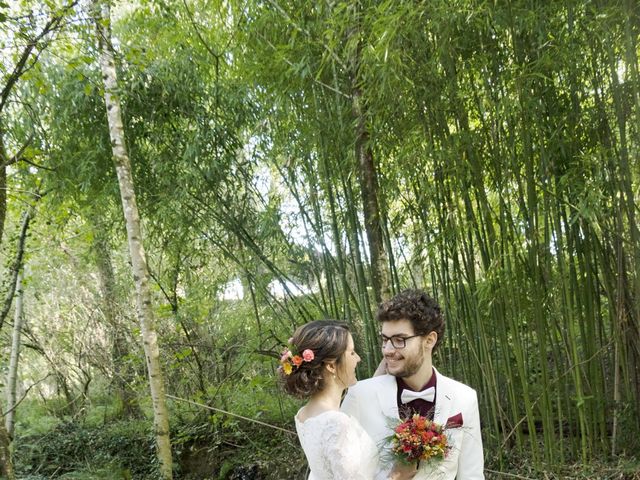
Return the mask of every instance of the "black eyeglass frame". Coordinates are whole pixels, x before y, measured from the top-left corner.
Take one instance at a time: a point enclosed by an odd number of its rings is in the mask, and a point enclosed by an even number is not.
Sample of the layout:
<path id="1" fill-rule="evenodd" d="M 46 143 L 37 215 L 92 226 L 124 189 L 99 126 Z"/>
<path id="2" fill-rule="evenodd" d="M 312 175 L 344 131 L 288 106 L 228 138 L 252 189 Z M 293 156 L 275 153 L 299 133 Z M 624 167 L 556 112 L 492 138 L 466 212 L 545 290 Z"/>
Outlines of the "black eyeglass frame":
<path id="1" fill-rule="evenodd" d="M 424 336 L 424 334 L 420 334 L 404 337 L 400 336 L 396 336 L 388 337 L 380 333 L 379 335 L 381 343 L 382 348 L 384 349 L 388 341 L 390 341 L 394 349 L 402 349 L 406 347 L 406 341 L 412 338 Z M 396 345 L 396 341 L 401 341 L 401 345 Z"/>

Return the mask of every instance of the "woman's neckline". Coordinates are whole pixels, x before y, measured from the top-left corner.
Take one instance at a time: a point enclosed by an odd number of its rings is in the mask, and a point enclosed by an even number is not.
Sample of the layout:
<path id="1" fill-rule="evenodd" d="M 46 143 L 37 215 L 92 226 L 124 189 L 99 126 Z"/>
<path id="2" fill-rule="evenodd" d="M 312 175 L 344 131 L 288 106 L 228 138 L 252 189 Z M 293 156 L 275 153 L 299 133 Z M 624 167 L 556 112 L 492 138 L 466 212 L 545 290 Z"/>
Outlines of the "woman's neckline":
<path id="1" fill-rule="evenodd" d="M 296 413 L 295 417 L 295 421 L 302 425 L 311 420 L 316 419 L 327 414 L 332 413 L 344 413 L 339 410 L 329 409 L 325 410 L 314 415 L 306 418 L 304 421 L 299 418 L 300 412 L 302 408 Z"/>

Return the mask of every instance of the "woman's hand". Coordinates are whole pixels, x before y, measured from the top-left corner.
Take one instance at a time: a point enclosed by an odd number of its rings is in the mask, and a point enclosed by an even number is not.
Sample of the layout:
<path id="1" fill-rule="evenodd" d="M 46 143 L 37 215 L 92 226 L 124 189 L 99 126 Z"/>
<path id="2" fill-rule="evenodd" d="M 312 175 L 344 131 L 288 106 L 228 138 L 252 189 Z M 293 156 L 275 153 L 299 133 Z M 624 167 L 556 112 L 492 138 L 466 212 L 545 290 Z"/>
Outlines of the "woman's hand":
<path id="1" fill-rule="evenodd" d="M 388 373 L 387 370 L 386 362 L 384 358 L 382 358 L 382 359 L 376 370 L 373 375 L 374 377 L 377 376 L 383 375 Z"/>
<path id="2" fill-rule="evenodd" d="M 408 465 L 404 464 L 396 463 L 390 473 L 389 480 L 410 480 L 416 475 L 417 471 L 417 464 L 412 464 Z"/>

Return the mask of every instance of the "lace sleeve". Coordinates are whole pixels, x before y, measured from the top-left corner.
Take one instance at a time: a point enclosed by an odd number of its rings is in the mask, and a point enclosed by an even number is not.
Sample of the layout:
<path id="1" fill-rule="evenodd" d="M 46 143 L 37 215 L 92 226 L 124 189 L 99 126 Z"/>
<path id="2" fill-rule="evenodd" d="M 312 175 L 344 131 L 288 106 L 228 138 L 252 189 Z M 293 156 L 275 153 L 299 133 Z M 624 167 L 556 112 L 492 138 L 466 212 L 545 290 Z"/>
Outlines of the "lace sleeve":
<path id="1" fill-rule="evenodd" d="M 372 471 L 365 466 L 375 461 L 376 452 L 366 447 L 367 443 L 359 436 L 365 432 L 358 430 L 354 424 L 355 420 L 342 413 L 332 416 L 330 423 L 326 424 L 322 436 L 323 452 L 327 469 L 334 479 L 367 480 L 372 480 Z"/>

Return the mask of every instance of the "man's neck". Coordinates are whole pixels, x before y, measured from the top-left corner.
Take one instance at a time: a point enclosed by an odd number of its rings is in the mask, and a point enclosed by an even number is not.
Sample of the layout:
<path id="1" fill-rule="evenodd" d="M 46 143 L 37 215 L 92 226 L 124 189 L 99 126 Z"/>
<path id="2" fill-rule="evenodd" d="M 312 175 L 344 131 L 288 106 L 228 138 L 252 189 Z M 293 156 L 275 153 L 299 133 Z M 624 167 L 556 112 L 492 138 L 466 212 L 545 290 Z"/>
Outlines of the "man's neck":
<path id="1" fill-rule="evenodd" d="M 402 379 L 409 388 L 414 391 L 420 391 L 429 381 L 434 373 L 432 366 L 432 362 L 429 359 L 424 362 L 419 371 L 412 375 L 408 377 Z"/>

